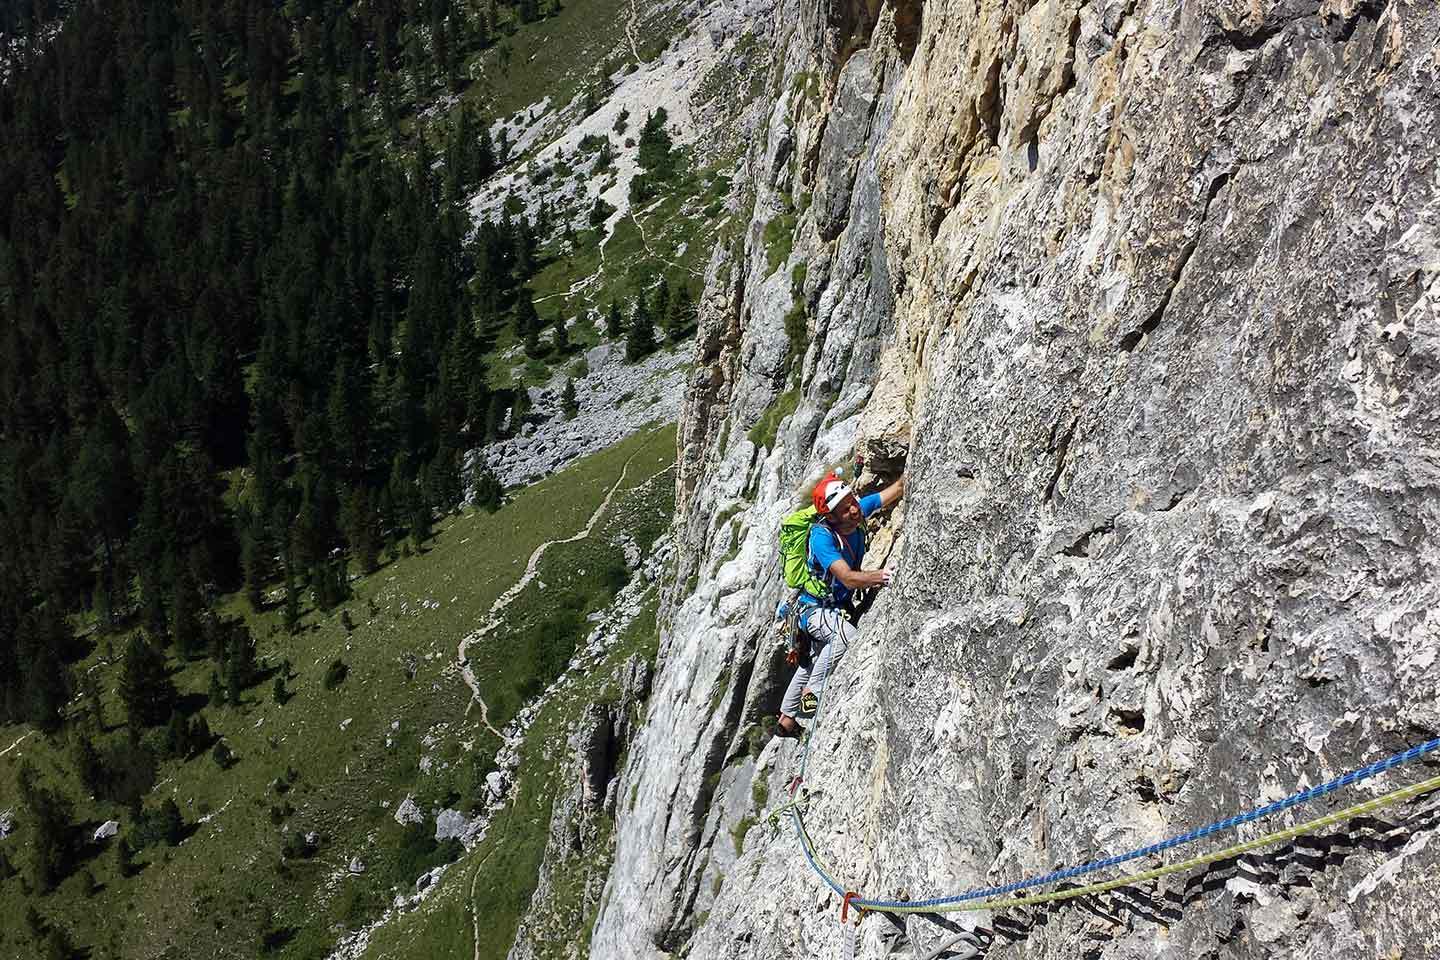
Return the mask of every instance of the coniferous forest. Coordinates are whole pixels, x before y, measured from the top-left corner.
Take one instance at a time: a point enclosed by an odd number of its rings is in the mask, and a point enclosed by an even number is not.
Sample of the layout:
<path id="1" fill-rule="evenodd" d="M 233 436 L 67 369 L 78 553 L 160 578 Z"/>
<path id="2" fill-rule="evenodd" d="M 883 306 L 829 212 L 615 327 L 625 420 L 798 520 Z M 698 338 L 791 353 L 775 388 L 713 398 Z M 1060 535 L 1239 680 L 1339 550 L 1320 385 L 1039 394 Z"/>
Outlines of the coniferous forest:
<path id="1" fill-rule="evenodd" d="M 430 123 L 416 109 L 462 88 L 462 55 L 492 42 L 495 7 L 439 0 L 357 4 L 330 0 L 183 0 L 177 3 L 85 0 L 66 7 L 44 41 L 15 42 L 57 13 L 53 3 L 5 14 L 8 70 L 0 89 L 0 189 L 10 213 L 0 226 L 0 535 L 7 546 L 0 572 L 0 720 L 56 729 L 76 692 L 66 664 L 107 631 L 140 628 L 146 645 L 187 658 L 213 657 L 226 683 L 246 683 L 244 627 L 214 615 L 217 597 L 242 588 L 253 605 L 282 604 L 297 615 L 302 592 L 323 609 L 345 599 L 348 566 L 373 571 L 388 544 L 428 538 L 432 518 L 464 496 L 462 451 L 498 437 L 510 419 L 511 396 L 486 387 L 484 332 L 509 319 L 535 261 L 535 230 L 524 219 L 472 224 L 462 201 L 497 165 L 480 117 L 465 105 Z M 130 718 L 131 724 L 164 724 L 168 709 Z"/>

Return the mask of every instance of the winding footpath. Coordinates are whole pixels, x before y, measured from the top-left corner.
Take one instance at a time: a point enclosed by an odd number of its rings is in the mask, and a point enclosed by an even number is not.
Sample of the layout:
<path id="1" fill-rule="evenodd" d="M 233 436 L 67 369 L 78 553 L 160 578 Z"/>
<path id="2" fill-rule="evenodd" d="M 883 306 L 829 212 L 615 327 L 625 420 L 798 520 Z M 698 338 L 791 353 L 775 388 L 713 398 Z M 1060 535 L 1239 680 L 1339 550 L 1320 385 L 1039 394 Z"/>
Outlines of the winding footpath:
<path id="1" fill-rule="evenodd" d="M 503 612 L 538 575 L 538 565 L 545 552 L 552 546 L 581 541 L 589 537 L 607 510 L 615 494 L 624 483 L 631 464 L 641 451 L 637 450 L 626 461 L 619 476 L 582 529 L 569 537 L 544 542 L 533 551 L 521 578 L 494 601 L 482 626 L 461 640 L 457 652 L 457 661 L 463 681 L 471 691 L 472 698 L 466 709 L 466 715 L 477 702 L 480 708 L 482 721 L 486 728 L 503 742 L 504 736 L 490 722 L 487 707 L 480 692 L 477 681 L 468 660 L 467 651 L 471 645 L 489 635 L 501 625 Z"/>
<path id="2" fill-rule="evenodd" d="M 8 747 L 0 751 L 0 756 L 3 756 L 11 752 L 25 740 L 32 735 L 33 731 L 30 731 L 21 736 Z"/>

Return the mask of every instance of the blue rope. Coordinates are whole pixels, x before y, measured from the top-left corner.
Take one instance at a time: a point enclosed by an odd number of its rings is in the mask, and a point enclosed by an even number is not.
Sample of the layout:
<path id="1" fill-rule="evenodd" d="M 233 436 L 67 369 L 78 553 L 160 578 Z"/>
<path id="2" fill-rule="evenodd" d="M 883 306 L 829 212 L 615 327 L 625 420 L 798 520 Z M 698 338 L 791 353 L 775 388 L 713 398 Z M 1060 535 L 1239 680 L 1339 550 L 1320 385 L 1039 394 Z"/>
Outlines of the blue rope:
<path id="1" fill-rule="evenodd" d="M 1435 738 L 1394 755 L 1267 805 L 1162 841 L 1121 854 L 1005 885 L 974 889 L 960 894 L 932 899 L 899 901 L 851 898 L 851 907 L 883 911 L 888 909 L 937 907 L 979 899 L 997 897 L 1034 887 L 1070 879 L 1175 848 L 1267 817 L 1334 792 L 1436 751 L 1440 749 L 1440 738 Z M 809 867 L 835 892 L 844 895 L 847 891 L 815 859 L 799 808 L 792 807 L 789 811 Z M 800 745 L 798 789 L 803 786 L 811 743 L 819 727 L 826 700 L 823 690 L 815 716 Z"/>
<path id="2" fill-rule="evenodd" d="M 1009 884 L 973 890 L 952 896 L 915 901 L 851 899 L 851 906 L 877 910 L 906 907 L 935 907 L 977 899 L 1001 896 L 1028 888 L 1069 879 L 1174 848 L 1272 815 L 1328 794 L 1440 749 L 1440 737 L 1257 809 L 1216 822 L 1181 835 L 1118 855 L 1056 871 L 1037 877 Z M 841 888 L 817 866 L 808 849 L 804 852 L 812 867 L 833 889 L 840 893 Z M 796 811 L 797 830 L 801 825 Z M 802 829 L 802 848 L 806 846 Z"/>
<path id="3" fill-rule="evenodd" d="M 808 835 L 804 829 L 798 810 L 792 809 L 791 815 L 796 827 L 797 833 L 801 841 L 802 851 L 811 868 L 834 892 L 843 896 L 847 891 L 826 872 L 813 856 L 808 839 Z"/>

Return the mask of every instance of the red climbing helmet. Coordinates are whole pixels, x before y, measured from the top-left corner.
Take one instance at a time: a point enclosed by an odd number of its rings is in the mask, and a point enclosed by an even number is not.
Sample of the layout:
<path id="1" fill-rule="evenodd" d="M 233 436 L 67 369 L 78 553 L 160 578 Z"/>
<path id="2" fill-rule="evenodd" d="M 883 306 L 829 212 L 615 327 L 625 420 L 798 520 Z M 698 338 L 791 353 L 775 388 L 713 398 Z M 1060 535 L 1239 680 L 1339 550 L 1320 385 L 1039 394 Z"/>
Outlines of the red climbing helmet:
<path id="1" fill-rule="evenodd" d="M 838 505 L 847 497 L 852 495 L 852 489 L 841 480 L 833 472 L 826 475 L 815 487 L 812 496 L 813 503 L 818 514 L 827 514 Z"/>

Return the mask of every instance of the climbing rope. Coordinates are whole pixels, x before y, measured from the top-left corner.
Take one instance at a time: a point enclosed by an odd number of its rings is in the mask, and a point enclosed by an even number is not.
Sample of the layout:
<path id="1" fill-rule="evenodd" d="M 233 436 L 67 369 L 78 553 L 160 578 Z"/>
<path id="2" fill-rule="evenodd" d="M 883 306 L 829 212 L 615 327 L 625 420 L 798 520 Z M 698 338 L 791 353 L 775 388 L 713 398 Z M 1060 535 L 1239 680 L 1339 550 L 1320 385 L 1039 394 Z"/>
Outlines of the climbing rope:
<path id="1" fill-rule="evenodd" d="M 828 887 L 845 898 L 846 908 L 896 913 L 923 913 L 1006 909 L 1073 898 L 1149 881 L 1241 855 L 1250 851 L 1318 831 L 1344 821 L 1440 789 L 1440 777 L 1432 778 L 1310 821 L 1221 850 L 1145 872 L 1083 886 L 1011 900 L 995 899 L 1021 890 L 1066 880 L 1190 843 L 1275 814 L 1375 776 L 1440 749 L 1439 737 L 1278 801 L 1174 837 L 1120 854 L 1009 884 L 976 889 L 950 896 L 908 901 L 867 899 L 843 887 L 820 859 L 805 825 L 801 803 L 794 801 L 773 812 L 776 816 L 789 812 L 808 865 Z M 792 795 L 803 783 L 811 741 L 819 727 L 825 700 L 823 696 L 801 746 L 798 775 L 792 783 Z"/>

